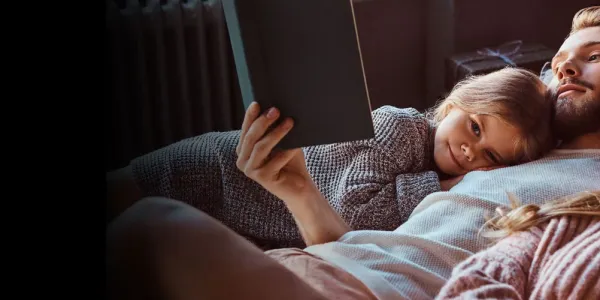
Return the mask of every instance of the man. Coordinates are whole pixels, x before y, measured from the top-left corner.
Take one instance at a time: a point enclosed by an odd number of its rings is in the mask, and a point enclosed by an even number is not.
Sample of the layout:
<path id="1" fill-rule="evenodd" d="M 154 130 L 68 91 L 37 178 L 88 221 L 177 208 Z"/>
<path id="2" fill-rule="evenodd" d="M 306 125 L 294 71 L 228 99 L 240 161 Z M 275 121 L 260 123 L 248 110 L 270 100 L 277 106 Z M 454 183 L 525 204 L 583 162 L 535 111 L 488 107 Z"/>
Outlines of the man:
<path id="1" fill-rule="evenodd" d="M 598 148 L 598 133 L 600 127 L 600 30 L 598 23 L 598 6 L 587 11 L 581 11 L 575 16 L 570 35 L 565 41 L 551 62 L 553 77 L 549 85 L 550 89 L 557 98 L 555 124 L 555 132 L 566 144 L 561 148 Z"/>
<path id="2" fill-rule="evenodd" d="M 477 236 L 477 232 L 489 214 L 497 207 L 508 204 L 506 193 L 511 192 L 524 202 L 537 204 L 581 191 L 600 189 L 600 132 L 598 118 L 600 112 L 600 6 L 583 9 L 575 15 L 571 32 L 552 61 L 553 78 L 549 87 L 556 97 L 556 125 L 561 143 L 558 149 L 538 161 L 522 165 L 485 172 L 470 172 L 452 191 L 436 193 L 426 197 L 405 223 L 393 232 L 361 231 L 348 232 L 333 242 L 310 246 L 303 251 L 323 259 L 323 265 L 305 265 L 303 272 L 285 267 L 224 226 L 205 214 L 180 202 L 162 198 L 150 198 L 139 201 L 127 210 L 110 225 L 108 236 L 108 263 L 109 289 L 115 296 L 130 299 L 162 298 L 171 299 L 324 299 L 328 289 L 346 293 L 357 299 L 432 299 L 449 276 L 454 265 L 487 246 L 487 242 Z M 125 185 L 131 192 L 137 193 L 133 185 Z"/>

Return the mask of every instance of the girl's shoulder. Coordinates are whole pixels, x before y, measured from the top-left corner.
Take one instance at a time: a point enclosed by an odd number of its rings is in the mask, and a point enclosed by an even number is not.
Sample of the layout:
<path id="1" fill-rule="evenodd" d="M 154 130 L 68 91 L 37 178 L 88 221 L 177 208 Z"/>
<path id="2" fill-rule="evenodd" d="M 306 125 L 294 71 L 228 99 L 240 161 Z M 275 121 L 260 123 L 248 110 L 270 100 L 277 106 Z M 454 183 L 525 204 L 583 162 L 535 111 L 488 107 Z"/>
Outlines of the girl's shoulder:
<path id="1" fill-rule="evenodd" d="M 414 108 L 401 108 L 390 105 L 384 105 L 372 111 L 372 116 L 376 132 L 377 130 L 388 130 L 391 128 L 398 127 L 410 131 L 413 129 L 418 130 L 428 129 L 433 125 L 428 119 L 425 114 Z"/>
<path id="2" fill-rule="evenodd" d="M 412 107 L 402 108 L 390 105 L 384 105 L 372 111 L 374 115 L 388 115 L 395 118 L 402 118 L 420 120 L 427 120 L 425 114 Z"/>
<path id="3" fill-rule="evenodd" d="M 375 138 L 371 140 L 372 143 L 385 151 L 407 151 L 426 152 L 431 142 L 432 125 L 426 118 L 424 114 L 413 108 L 400 108 L 390 105 L 386 105 L 380 107 L 373 111 L 373 122 L 375 134 Z M 405 148 L 410 144 L 410 149 Z"/>

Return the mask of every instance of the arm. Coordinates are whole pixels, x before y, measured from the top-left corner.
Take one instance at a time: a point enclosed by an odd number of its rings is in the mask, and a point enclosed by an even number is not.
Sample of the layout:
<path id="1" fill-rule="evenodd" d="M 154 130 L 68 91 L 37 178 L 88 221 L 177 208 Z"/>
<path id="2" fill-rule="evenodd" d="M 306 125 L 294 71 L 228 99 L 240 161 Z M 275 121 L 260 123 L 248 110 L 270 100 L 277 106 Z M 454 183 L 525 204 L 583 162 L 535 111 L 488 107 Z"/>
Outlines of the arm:
<path id="1" fill-rule="evenodd" d="M 406 220 L 410 216 L 417 205 L 428 195 L 432 193 L 441 191 L 443 190 L 437 173 L 433 171 L 425 171 L 409 174 L 401 174 L 396 177 L 396 194 L 397 204 L 400 210 L 402 220 Z"/>
<path id="2" fill-rule="evenodd" d="M 394 173 L 387 174 L 389 178 L 384 181 L 380 178 L 370 178 L 363 176 L 360 181 L 348 186 L 342 198 L 336 206 L 341 207 L 341 216 L 346 216 L 345 212 L 349 211 L 353 213 L 347 219 L 353 229 L 358 230 L 394 230 L 408 219 L 416 206 L 428 195 L 441 190 L 437 174 L 432 171 L 425 171 L 416 173 L 400 174 L 393 178 Z M 375 171 L 370 174 L 377 174 Z"/>
<path id="3" fill-rule="evenodd" d="M 267 133 L 267 129 L 279 118 L 279 111 L 275 109 L 269 113 L 259 115 L 260 109 L 257 103 L 253 103 L 247 110 L 242 127 L 239 143 L 236 152 L 238 156 L 236 165 L 243 173 L 284 202 L 291 213 L 306 243 L 310 245 L 334 241 L 350 230 L 348 226 L 333 209 L 317 188 L 307 169 L 302 149 L 296 149 L 281 151 L 273 151 L 278 142 L 293 128 L 293 121 L 289 119 L 285 120 Z"/>
<path id="4" fill-rule="evenodd" d="M 318 147 L 308 149 L 307 158 L 311 160 L 310 169 L 321 189 L 331 203 L 350 224 L 353 229 L 394 230 L 409 217 L 414 208 L 427 195 L 441 190 L 439 179 L 435 171 L 429 171 L 430 126 L 426 119 L 415 110 L 398 108 L 391 106 L 384 106 L 373 111 L 375 138 L 369 140 Z M 330 161 L 336 161 L 336 166 L 332 169 Z"/>
<path id="5" fill-rule="evenodd" d="M 335 241 L 343 235 L 352 230 L 330 205 L 323 196 L 313 184 L 314 194 L 306 199 L 294 199 L 294 201 L 286 201 L 286 205 L 292 214 L 302 236 L 307 246 Z"/>
<path id="6" fill-rule="evenodd" d="M 540 237 L 530 231 L 514 234 L 502 240 L 493 246 L 470 257 L 455 267 L 450 278 L 442 288 L 436 299 L 460 299 L 465 298 L 525 299 L 525 291 L 528 278 L 529 267 L 538 245 Z"/>

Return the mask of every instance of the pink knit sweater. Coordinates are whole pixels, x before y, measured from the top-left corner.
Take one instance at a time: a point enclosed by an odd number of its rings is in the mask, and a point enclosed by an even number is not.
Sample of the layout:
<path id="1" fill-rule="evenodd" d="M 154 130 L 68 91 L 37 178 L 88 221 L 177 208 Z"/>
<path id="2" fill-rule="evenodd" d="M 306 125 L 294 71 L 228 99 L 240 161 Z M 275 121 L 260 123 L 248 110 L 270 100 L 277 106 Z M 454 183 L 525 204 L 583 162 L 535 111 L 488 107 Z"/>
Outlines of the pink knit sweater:
<path id="1" fill-rule="evenodd" d="M 436 299 L 479 299 L 483 298 L 506 299 L 570 299 L 600 299 L 600 218 L 561 216 L 526 231 L 517 233 L 503 239 L 493 246 L 470 257 L 455 267 L 450 278 L 441 290 Z"/>

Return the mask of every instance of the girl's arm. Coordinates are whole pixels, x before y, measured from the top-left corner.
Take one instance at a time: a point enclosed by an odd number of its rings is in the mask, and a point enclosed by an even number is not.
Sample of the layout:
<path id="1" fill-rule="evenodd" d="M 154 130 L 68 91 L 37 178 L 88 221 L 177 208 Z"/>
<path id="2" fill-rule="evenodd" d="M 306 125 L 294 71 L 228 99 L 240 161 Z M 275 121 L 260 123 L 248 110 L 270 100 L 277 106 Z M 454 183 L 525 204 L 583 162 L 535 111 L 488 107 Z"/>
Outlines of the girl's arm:
<path id="1" fill-rule="evenodd" d="M 375 138 L 348 143 L 342 143 L 306 148 L 306 155 L 310 172 L 321 191 L 336 210 L 354 230 L 394 230 L 408 219 L 414 209 L 427 195 L 441 190 L 440 182 L 437 173 L 430 170 L 431 134 L 431 127 L 428 122 L 418 111 L 386 105 L 378 108 L 372 112 Z"/>

